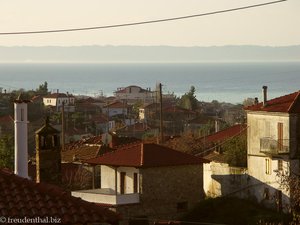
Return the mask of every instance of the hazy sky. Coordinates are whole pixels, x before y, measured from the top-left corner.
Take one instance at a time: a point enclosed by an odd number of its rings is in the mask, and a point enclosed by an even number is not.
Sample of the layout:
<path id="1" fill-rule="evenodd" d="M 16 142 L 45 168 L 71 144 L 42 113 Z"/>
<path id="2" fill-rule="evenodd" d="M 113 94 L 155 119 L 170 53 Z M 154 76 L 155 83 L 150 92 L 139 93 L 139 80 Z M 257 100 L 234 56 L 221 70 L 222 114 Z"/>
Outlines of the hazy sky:
<path id="1" fill-rule="evenodd" d="M 300 31 L 299 27 L 300 17 L 300 0 L 288 0 L 288 1 L 272 5 L 216 15 L 169 22 L 118 28 L 64 33 L 6 36 L 0 36 L 0 46 L 42 46 L 57 45 L 62 46 L 95 45 L 159 45 L 182 46 L 201 46 L 242 45 L 246 44 L 275 46 L 292 45 L 300 44 Z M 107 1 L 99 0 L 84 1 L 80 0 L 53 0 L 49 1 L 33 0 L 20 1 L 16 0 L 6 0 L 0 2 L 0 32 L 6 32 L 72 28 L 98 26 L 158 19 L 203 13 L 237 7 L 268 2 L 268 0 L 167 0 L 111 0 Z"/>

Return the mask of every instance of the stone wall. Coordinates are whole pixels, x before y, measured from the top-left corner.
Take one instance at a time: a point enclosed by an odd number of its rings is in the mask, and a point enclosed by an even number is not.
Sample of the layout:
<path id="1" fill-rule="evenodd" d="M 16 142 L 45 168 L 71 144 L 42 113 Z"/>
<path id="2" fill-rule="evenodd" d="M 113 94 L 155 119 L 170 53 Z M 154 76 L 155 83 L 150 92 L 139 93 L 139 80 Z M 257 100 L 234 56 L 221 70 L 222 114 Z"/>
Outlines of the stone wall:
<path id="1" fill-rule="evenodd" d="M 136 217 L 146 217 L 151 220 L 156 219 L 173 219 L 177 218 L 191 208 L 198 202 L 204 198 L 203 183 L 203 165 L 187 165 L 185 166 L 162 167 L 146 168 L 140 169 L 139 186 L 140 200 L 139 204 L 123 206 L 118 206 L 117 211 L 121 213 L 126 219 Z"/>

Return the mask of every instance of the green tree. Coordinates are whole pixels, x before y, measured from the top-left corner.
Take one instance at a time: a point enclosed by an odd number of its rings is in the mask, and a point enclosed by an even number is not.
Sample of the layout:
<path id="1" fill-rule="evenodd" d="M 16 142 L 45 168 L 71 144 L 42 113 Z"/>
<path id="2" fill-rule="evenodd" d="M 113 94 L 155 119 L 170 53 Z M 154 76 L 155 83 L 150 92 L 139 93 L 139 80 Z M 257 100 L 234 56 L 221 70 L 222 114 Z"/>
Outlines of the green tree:
<path id="1" fill-rule="evenodd" d="M 8 168 L 13 169 L 14 165 L 14 141 L 13 136 L 9 135 L 5 136 L 3 136 L 0 140 L 0 167 L 4 168 Z"/>
<path id="2" fill-rule="evenodd" d="M 181 97 L 179 101 L 179 106 L 180 106 L 186 109 L 192 110 L 196 110 L 198 105 L 198 101 L 195 94 L 196 90 L 194 86 L 191 86 L 190 90 Z"/>
<path id="3" fill-rule="evenodd" d="M 226 158 L 227 162 L 230 166 L 245 167 L 247 166 L 247 138 L 246 134 L 241 134 L 226 142 L 222 147 L 222 151 L 223 151 Z"/>
<path id="4" fill-rule="evenodd" d="M 36 91 L 38 94 L 47 95 L 48 93 L 48 84 L 46 80 L 44 83 L 44 84 L 39 85 L 39 86 L 36 90 Z"/>

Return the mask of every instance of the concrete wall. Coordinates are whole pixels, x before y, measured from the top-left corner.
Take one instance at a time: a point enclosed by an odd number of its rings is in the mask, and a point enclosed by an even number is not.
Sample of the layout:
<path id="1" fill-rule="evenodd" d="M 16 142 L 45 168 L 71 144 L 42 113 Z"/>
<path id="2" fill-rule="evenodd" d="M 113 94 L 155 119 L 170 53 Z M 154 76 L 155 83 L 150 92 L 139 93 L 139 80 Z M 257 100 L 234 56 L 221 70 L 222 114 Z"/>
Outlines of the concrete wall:
<path id="1" fill-rule="evenodd" d="M 248 186 L 248 177 L 246 168 L 231 167 L 225 163 L 212 162 L 210 163 L 204 164 L 204 191 L 207 197 L 217 197 L 231 195 L 237 196 L 242 198 L 245 197 L 245 192 L 242 190 Z"/>

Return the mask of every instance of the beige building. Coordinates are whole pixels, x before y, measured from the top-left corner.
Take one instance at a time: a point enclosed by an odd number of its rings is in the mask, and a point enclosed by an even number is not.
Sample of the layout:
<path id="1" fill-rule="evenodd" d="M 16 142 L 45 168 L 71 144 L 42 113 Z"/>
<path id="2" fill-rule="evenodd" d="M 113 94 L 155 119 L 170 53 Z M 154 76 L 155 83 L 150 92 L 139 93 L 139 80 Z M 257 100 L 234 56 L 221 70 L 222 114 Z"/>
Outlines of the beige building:
<path id="1" fill-rule="evenodd" d="M 248 135 L 248 173 L 251 178 L 252 183 L 250 191 L 258 201 L 263 203 L 268 206 L 275 207 L 279 209 L 288 210 L 290 202 L 290 193 L 280 186 L 280 178 L 279 174 L 299 173 L 300 123 L 300 92 L 297 92 L 270 100 L 267 100 L 267 87 L 263 87 L 263 94 L 264 98 L 263 102 L 255 104 L 246 108 L 247 113 Z"/>

